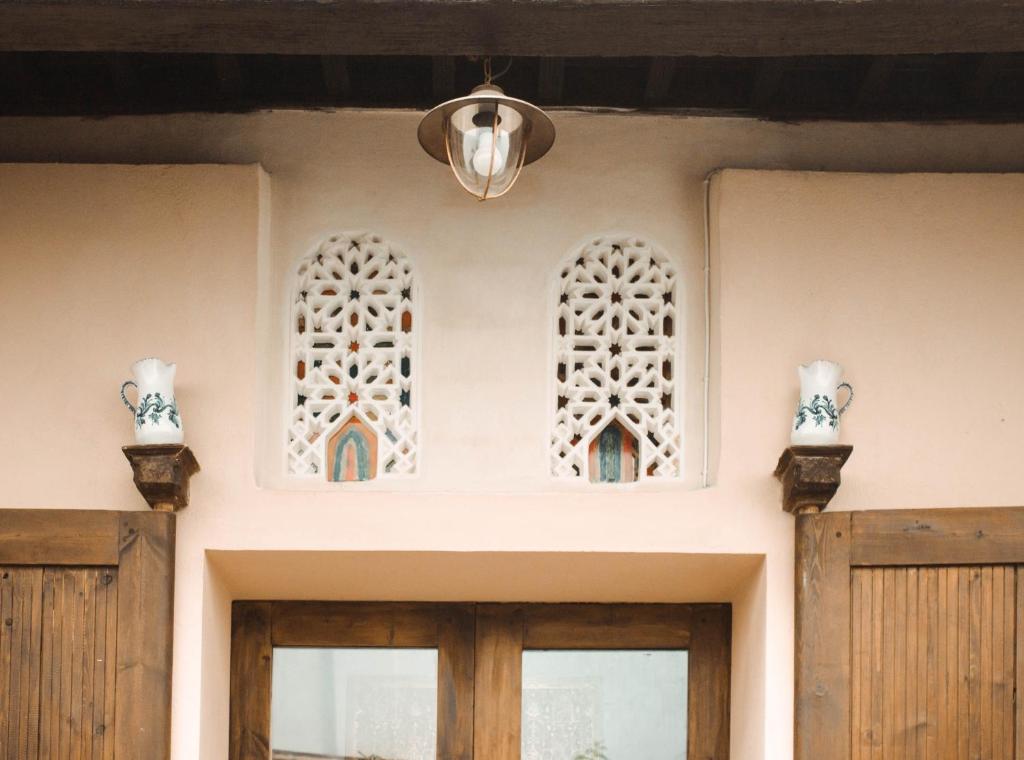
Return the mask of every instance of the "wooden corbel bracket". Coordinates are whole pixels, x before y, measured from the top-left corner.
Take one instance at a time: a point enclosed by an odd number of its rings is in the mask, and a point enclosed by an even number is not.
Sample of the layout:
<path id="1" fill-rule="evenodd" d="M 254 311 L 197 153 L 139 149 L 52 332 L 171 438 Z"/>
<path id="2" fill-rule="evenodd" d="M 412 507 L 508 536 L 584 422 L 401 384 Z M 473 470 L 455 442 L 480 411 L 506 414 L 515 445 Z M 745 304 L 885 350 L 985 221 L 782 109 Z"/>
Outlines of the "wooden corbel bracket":
<path id="1" fill-rule="evenodd" d="M 123 446 L 122 450 L 133 468 L 135 484 L 151 508 L 158 511 L 177 512 L 189 504 L 189 479 L 201 469 L 195 457 L 187 446 L 176 444 Z"/>
<path id="2" fill-rule="evenodd" d="M 852 453 L 853 447 L 848 445 L 828 445 L 824 446 L 790 446 L 782 453 L 774 473 L 783 483 L 783 510 L 793 514 L 807 514 L 822 512 L 835 494 L 841 482 L 840 470 Z"/>

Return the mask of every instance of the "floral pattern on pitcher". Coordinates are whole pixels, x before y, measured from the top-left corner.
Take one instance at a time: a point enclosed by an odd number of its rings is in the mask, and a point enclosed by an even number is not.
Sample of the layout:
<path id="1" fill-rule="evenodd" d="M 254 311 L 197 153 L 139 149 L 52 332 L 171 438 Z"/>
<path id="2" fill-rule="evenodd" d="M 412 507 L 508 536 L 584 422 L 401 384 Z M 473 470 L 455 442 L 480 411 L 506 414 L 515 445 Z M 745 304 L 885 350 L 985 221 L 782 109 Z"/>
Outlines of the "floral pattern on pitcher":
<path id="1" fill-rule="evenodd" d="M 836 445 L 839 441 L 841 417 L 851 404 L 853 397 L 853 389 L 849 383 L 841 382 L 842 368 L 839 364 L 823 359 L 798 367 L 798 376 L 800 380 L 800 393 L 791 430 L 791 443 L 795 445 Z M 836 407 L 839 389 L 846 389 L 849 395 L 842 407 Z"/>
<path id="2" fill-rule="evenodd" d="M 181 444 L 184 440 L 182 421 L 174 393 L 174 380 L 177 366 L 152 357 L 137 361 L 132 366 L 133 379 L 123 383 L 121 387 L 121 400 L 133 415 L 135 440 L 138 445 L 171 444 Z M 131 403 L 124 391 L 133 386 L 138 394 L 137 404 Z"/>
<path id="3" fill-rule="evenodd" d="M 810 419 L 814 421 L 816 427 L 822 427 L 827 422 L 828 426 L 833 429 L 837 428 L 839 421 L 839 414 L 831 398 L 815 393 L 809 404 L 799 402 L 796 410 L 795 429 L 798 430 Z"/>
<path id="4" fill-rule="evenodd" d="M 176 401 L 172 399 L 168 402 L 164 400 L 160 392 L 147 394 L 140 400 L 135 413 L 136 427 L 141 427 L 146 424 L 147 420 L 154 425 L 159 424 L 165 411 L 167 412 L 167 420 L 177 428 L 181 428 Z"/>

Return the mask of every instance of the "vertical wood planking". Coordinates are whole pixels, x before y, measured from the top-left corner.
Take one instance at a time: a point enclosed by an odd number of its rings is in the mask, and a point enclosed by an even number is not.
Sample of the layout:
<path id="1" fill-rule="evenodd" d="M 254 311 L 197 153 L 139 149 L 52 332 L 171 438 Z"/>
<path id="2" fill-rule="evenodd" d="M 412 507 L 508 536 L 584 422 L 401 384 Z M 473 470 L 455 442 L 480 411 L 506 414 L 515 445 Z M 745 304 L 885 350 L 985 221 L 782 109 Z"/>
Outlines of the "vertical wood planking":
<path id="1" fill-rule="evenodd" d="M 814 760 L 825 757 L 835 760 L 847 760 L 851 757 L 850 718 L 853 708 L 850 691 L 851 659 L 851 599 L 857 584 L 851 585 L 849 554 L 850 550 L 851 514 L 838 512 L 798 516 L 796 528 L 796 702 L 795 760 Z M 862 700 L 857 706 L 860 716 L 866 712 L 867 706 Z M 871 760 L 862 751 L 859 760 Z M 865 684 L 861 673 L 862 691 Z"/>
<path id="2" fill-rule="evenodd" d="M 477 606 L 475 688 L 477 694 L 490 697 L 474 701 L 474 757 L 489 760 L 519 760 L 521 749 L 521 689 L 523 634 L 523 610 L 517 605 L 486 604 Z"/>
<path id="3" fill-rule="evenodd" d="M 1015 619 L 1016 625 L 1014 639 L 1016 656 L 1014 681 L 1017 690 L 1024 691 L 1024 576 L 1024 567 L 1016 567 Z M 1014 759 L 1024 758 L 1024 694 L 1018 694 L 1014 704 L 1015 721 Z"/>
<path id="4" fill-rule="evenodd" d="M 39 673 L 41 638 L 42 568 L 0 567 L 0 757 L 4 760 L 38 760 L 39 701 Z"/>
<path id="5" fill-rule="evenodd" d="M 112 757 L 112 733 L 108 733 L 113 713 L 102 708 L 106 701 L 112 702 L 115 674 L 112 666 L 113 650 L 116 645 L 115 620 L 110 614 L 111 609 L 116 610 L 117 572 L 114 568 L 70 568 L 48 567 L 42 572 L 42 647 L 40 683 L 40 757 L 62 760 L 99 760 Z"/>
<path id="6" fill-rule="evenodd" d="M 851 579 L 852 602 L 851 637 L 851 742 L 854 760 L 1009 760 L 1021 757 L 1021 718 L 1013 701 L 1014 686 L 1023 670 L 1015 655 L 1021 645 L 1021 592 L 1015 568 L 1003 566 L 854 568 Z"/>

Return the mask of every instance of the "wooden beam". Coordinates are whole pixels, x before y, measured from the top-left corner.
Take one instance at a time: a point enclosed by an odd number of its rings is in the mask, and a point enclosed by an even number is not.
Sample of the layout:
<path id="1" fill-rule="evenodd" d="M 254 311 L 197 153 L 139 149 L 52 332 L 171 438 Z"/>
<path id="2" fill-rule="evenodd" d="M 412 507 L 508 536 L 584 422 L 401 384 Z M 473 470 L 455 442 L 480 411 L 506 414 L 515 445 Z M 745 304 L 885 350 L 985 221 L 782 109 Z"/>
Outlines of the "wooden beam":
<path id="1" fill-rule="evenodd" d="M 930 53 L 949 52 L 1008 52 L 1024 50 L 1024 0 L 653 0 L 640 6 L 632 0 L 433 0 L 79 0 L 0 0 L 0 50 L 385 55 L 646 56 L 754 56 Z"/>
<path id="2" fill-rule="evenodd" d="M 564 99 L 564 83 L 565 63 L 564 58 L 556 57 L 548 57 L 539 59 L 538 92 L 538 100 L 543 103 L 553 105 L 560 104 Z"/>
<path id="3" fill-rule="evenodd" d="M 955 509 L 866 511 L 854 513 L 852 528 L 853 539 L 850 564 L 858 566 L 941 565 L 975 564 L 979 563 L 1010 564 L 1024 563 L 1024 508 L 964 508 Z"/>
<path id="4" fill-rule="evenodd" d="M 351 80 L 346 58 L 342 56 L 326 55 L 320 58 L 322 76 L 325 89 L 332 101 L 346 101 L 351 95 Z"/>
<path id="5" fill-rule="evenodd" d="M 91 566 L 100 565 L 117 565 L 119 560 L 118 543 L 118 512 L 99 510 L 36 510 L 0 509 L 0 565 L 51 565 L 70 564 Z"/>
<path id="6" fill-rule="evenodd" d="M 238 97 L 244 90 L 244 76 L 239 56 L 228 54 L 218 54 L 213 56 L 215 70 L 221 94 L 228 97 Z"/>
<path id="7" fill-rule="evenodd" d="M 140 91 L 140 80 L 130 54 L 116 53 L 108 53 L 105 57 L 115 91 L 122 98 L 132 97 Z"/>
<path id="8" fill-rule="evenodd" d="M 451 56 L 433 56 L 432 61 L 432 90 L 434 98 L 439 101 L 446 101 L 455 97 L 455 58 Z"/>
<path id="9" fill-rule="evenodd" d="M 893 56 L 879 56 L 872 59 L 868 66 L 860 85 L 856 99 L 856 107 L 862 108 L 876 105 L 884 95 L 892 72 L 895 67 L 897 59 Z"/>
<path id="10" fill-rule="evenodd" d="M 989 54 L 981 57 L 977 63 L 972 74 L 964 83 L 963 94 L 964 99 L 971 103 L 983 100 L 990 90 L 995 79 L 1001 69 L 1005 68 L 1010 61 L 1010 56 L 1003 54 Z"/>
<path id="11" fill-rule="evenodd" d="M 756 110 L 765 108 L 770 105 L 778 90 L 785 72 L 785 61 L 773 58 L 769 58 L 760 62 L 756 69 L 750 100 L 750 108 Z"/>
<path id="12" fill-rule="evenodd" d="M 677 64 L 675 58 L 665 57 L 655 57 L 650 62 L 644 94 L 644 104 L 650 106 L 663 104 L 668 97 L 676 74 Z"/>

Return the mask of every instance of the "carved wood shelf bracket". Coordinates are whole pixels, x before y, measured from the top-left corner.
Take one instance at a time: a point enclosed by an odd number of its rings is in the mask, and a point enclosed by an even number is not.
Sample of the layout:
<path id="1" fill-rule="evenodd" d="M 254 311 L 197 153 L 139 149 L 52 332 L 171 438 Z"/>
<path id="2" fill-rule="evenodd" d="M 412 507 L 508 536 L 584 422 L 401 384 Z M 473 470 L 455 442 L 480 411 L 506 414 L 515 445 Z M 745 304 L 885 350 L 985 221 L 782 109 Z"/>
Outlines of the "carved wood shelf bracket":
<path id="1" fill-rule="evenodd" d="M 829 445 L 825 446 L 790 446 L 782 453 L 774 473 L 783 483 L 783 510 L 793 514 L 817 513 L 824 510 L 837 491 L 841 482 L 840 471 L 852 452 L 853 447 L 848 445 Z"/>
<path id="2" fill-rule="evenodd" d="M 133 468 L 135 485 L 153 510 L 175 512 L 187 506 L 189 502 L 189 479 L 201 469 L 195 457 L 188 446 L 173 444 L 123 446 L 122 450 Z"/>

